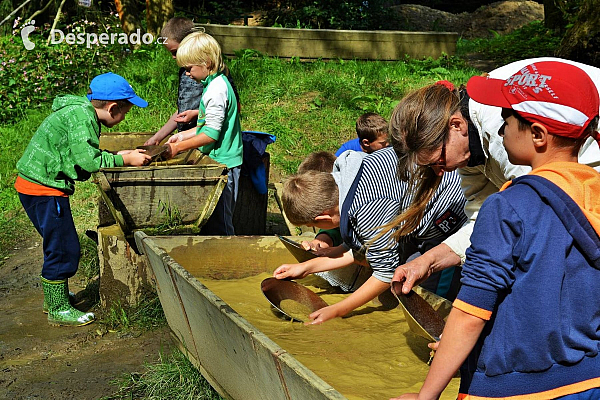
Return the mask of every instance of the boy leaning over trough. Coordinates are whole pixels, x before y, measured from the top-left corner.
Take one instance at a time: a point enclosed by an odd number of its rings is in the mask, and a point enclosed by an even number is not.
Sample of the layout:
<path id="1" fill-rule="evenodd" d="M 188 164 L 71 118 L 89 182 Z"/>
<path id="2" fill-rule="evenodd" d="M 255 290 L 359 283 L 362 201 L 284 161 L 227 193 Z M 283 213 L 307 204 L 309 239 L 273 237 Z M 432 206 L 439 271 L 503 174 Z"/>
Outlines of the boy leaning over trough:
<path id="1" fill-rule="evenodd" d="M 76 274 L 80 256 L 80 244 L 71 213 L 69 197 L 74 191 L 76 181 L 84 181 L 101 168 L 144 165 L 151 158 L 140 150 L 124 151 L 117 155 L 99 149 L 100 126 L 112 127 L 123 121 L 132 106 L 146 107 L 148 103 L 136 95 L 129 83 L 118 74 L 106 73 L 93 78 L 87 98 L 69 95 L 57 97 L 53 103 L 53 113 L 44 120 L 33 136 L 23 155 L 17 164 L 18 174 L 15 186 L 22 204 L 28 216 L 43 239 L 44 262 L 41 277 L 44 294 L 44 312 L 48 312 L 48 322 L 52 325 L 80 326 L 93 322 L 95 318 L 93 313 L 84 313 L 72 307 L 69 301 L 68 279 Z"/>

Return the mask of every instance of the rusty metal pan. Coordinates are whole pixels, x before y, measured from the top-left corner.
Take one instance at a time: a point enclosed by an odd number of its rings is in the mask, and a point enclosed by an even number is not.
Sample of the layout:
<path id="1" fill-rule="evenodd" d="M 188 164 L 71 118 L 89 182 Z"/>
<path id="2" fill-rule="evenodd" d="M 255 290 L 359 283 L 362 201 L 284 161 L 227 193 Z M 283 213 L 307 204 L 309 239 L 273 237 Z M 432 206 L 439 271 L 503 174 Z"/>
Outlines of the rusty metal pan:
<path id="1" fill-rule="evenodd" d="M 401 304 L 409 327 L 412 332 L 431 341 L 437 341 L 442 333 L 445 323 L 442 318 L 428 302 L 412 290 L 409 294 L 405 295 L 402 292 L 402 282 L 394 281 L 391 286 L 391 291 Z"/>
<path id="2" fill-rule="evenodd" d="M 138 146 L 135 148 L 146 150 L 146 154 L 151 156 L 151 158 L 150 162 L 152 162 L 159 161 L 161 158 L 169 149 L 167 145 L 144 145 L 142 146 Z"/>
<path id="3" fill-rule="evenodd" d="M 304 316 L 297 315 L 297 310 L 293 310 L 281 304 L 285 300 L 292 300 L 291 305 L 299 303 L 300 307 L 309 314 L 329 305 L 317 295 L 309 289 L 296 282 L 288 280 L 281 280 L 271 277 L 261 281 L 261 289 L 263 293 L 272 306 L 291 319 L 296 321 L 303 322 L 307 319 L 308 315 Z"/>
<path id="4" fill-rule="evenodd" d="M 277 236 L 281 241 L 287 249 L 294 257 L 299 263 L 304 262 L 317 257 L 315 254 L 310 251 L 305 250 L 299 243 L 282 236 L 278 235 Z"/>

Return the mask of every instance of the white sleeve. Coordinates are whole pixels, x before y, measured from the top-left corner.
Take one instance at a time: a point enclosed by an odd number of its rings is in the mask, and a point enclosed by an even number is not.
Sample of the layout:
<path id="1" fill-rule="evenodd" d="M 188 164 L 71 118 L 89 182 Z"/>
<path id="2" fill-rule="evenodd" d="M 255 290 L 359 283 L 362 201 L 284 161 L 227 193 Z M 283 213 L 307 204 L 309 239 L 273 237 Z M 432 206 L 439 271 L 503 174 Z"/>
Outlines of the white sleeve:
<path id="1" fill-rule="evenodd" d="M 220 132 L 226 116 L 227 104 L 227 97 L 228 91 L 225 82 L 219 77 L 211 82 L 205 90 L 207 90 L 203 97 L 203 101 L 205 105 L 205 126 Z"/>

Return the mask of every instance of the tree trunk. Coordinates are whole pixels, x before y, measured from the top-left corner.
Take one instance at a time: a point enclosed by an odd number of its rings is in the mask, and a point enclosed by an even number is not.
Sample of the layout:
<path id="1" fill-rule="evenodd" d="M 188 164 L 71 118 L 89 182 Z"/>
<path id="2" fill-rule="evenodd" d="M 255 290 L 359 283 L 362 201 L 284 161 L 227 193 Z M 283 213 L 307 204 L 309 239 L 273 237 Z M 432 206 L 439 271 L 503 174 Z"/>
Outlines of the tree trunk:
<path id="1" fill-rule="evenodd" d="M 159 1 L 157 0 L 146 0 L 147 8 L 147 31 L 152 34 L 154 38 L 158 37 L 163 27 L 169 19 L 173 17 L 174 13 L 174 9 L 172 0 Z"/>
<path id="2" fill-rule="evenodd" d="M 557 5 L 557 0 L 543 0 L 544 10 L 544 23 L 546 28 L 554 30 L 559 32 L 564 33 L 567 23 L 562 11 Z"/>
<path id="3" fill-rule="evenodd" d="M 128 35 L 134 32 L 139 28 L 142 33 L 143 29 L 141 23 L 137 16 L 141 14 L 135 0 L 115 0 L 115 4 L 123 31 Z"/>
<path id="4" fill-rule="evenodd" d="M 557 52 L 557 56 L 584 63 L 590 65 L 600 65 L 600 13 L 597 12 L 600 6 L 600 0 L 584 0 L 582 4 L 575 23 L 566 33 Z"/>

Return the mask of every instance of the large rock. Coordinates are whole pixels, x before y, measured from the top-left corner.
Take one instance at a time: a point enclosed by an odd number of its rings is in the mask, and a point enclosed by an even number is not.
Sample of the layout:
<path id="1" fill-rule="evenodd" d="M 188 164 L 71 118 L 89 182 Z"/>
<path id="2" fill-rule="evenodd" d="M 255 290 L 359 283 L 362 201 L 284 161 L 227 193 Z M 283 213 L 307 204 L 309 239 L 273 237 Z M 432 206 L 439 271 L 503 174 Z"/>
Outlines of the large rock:
<path id="1" fill-rule="evenodd" d="M 544 8 L 542 4 L 528 0 L 514 0 L 497 2 L 481 7 L 472 13 L 466 13 L 455 14 L 430 8 L 425 6 L 410 4 L 405 4 L 392 7 L 398 17 L 398 29 L 416 31 L 445 31 L 458 32 L 463 38 L 480 38 L 491 37 L 493 33 L 506 34 L 531 22 L 544 19 Z"/>

